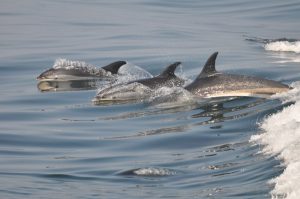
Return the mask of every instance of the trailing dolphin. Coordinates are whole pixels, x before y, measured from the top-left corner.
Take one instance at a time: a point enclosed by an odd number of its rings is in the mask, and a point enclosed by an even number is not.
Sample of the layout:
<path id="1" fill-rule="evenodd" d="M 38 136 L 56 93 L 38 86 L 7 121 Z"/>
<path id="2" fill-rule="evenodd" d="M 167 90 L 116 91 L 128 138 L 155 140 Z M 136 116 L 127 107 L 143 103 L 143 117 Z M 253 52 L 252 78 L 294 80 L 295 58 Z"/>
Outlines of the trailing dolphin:
<path id="1" fill-rule="evenodd" d="M 218 53 L 219 52 L 214 52 L 208 59 L 201 72 L 195 80 L 190 84 L 185 87 L 190 92 L 198 97 L 216 97 L 239 96 L 248 96 L 263 97 L 267 97 L 273 94 L 289 91 L 290 87 L 282 83 L 257 77 L 248 76 L 242 75 L 226 74 L 218 72 L 215 68 L 215 63 Z"/>
<path id="2" fill-rule="evenodd" d="M 74 61 L 70 61 L 62 59 L 56 62 L 53 67 L 40 74 L 37 78 L 37 80 L 42 81 L 60 81 L 77 80 L 100 79 L 107 79 L 112 78 L 114 74 L 117 74 L 120 67 L 126 64 L 126 62 L 124 61 L 117 61 L 105 66 L 101 68 L 97 68 L 88 64 L 84 62 Z"/>
<path id="3" fill-rule="evenodd" d="M 143 99 L 150 96 L 155 90 L 164 87 L 172 87 L 179 86 L 177 87 L 183 86 L 184 80 L 176 76 L 174 73 L 177 66 L 181 64 L 181 62 L 175 62 L 167 67 L 160 75 L 150 78 L 141 79 L 133 81 L 128 82 L 124 84 L 117 84 L 104 89 L 99 92 L 96 96 L 93 101 L 96 103 L 100 101 L 125 101 Z"/>

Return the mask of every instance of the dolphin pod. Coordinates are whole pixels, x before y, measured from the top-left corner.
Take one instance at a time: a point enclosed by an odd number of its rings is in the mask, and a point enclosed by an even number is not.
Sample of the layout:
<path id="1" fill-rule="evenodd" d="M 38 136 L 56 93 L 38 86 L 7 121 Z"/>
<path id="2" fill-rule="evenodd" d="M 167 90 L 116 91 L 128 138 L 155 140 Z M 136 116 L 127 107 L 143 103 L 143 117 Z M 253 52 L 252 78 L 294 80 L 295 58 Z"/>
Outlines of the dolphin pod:
<path id="1" fill-rule="evenodd" d="M 181 87 L 189 92 L 197 98 L 230 97 L 247 96 L 267 98 L 271 95 L 278 93 L 286 92 L 291 89 L 289 86 L 279 82 L 262 78 L 251 76 L 232 74 L 228 74 L 217 71 L 215 65 L 218 52 L 215 52 L 209 57 L 200 73 L 193 82 L 188 85 L 184 86 L 185 81 L 174 73 L 176 69 L 182 62 L 176 62 L 170 65 L 162 72 L 157 76 L 150 78 L 146 78 L 112 85 L 100 90 L 96 95 L 93 100 L 94 103 L 104 101 L 126 101 L 149 98 L 157 89 L 164 87 Z M 122 61 L 117 61 L 101 68 L 76 67 L 68 68 L 58 67 L 47 70 L 37 77 L 40 82 L 47 81 L 66 81 L 98 79 L 108 79 L 118 75 L 119 68 L 128 62 Z"/>

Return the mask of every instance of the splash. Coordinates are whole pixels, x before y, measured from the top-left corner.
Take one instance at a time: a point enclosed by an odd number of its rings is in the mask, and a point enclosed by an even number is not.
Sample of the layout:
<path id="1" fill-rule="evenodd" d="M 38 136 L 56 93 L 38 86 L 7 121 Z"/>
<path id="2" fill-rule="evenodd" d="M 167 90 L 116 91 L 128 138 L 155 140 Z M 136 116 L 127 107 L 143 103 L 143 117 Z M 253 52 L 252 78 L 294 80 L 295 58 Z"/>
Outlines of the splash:
<path id="1" fill-rule="evenodd" d="M 53 66 L 54 69 L 64 68 L 69 70 L 79 68 L 88 68 L 92 70 L 96 70 L 98 68 L 95 66 L 82 61 L 76 61 L 70 60 L 59 58 L 58 60 L 57 58 Z"/>
<path id="2" fill-rule="evenodd" d="M 129 175 L 146 176 L 150 177 L 161 176 L 169 176 L 176 175 L 176 171 L 170 170 L 171 169 L 161 168 L 148 167 L 144 168 L 140 168 L 127 171 L 121 173 L 121 174 L 125 175 Z"/>
<path id="3" fill-rule="evenodd" d="M 151 78 L 153 77 L 152 74 L 151 74 L 147 71 L 138 66 L 128 62 L 125 65 L 121 66 L 118 73 L 120 74 L 120 75 L 117 80 L 115 84 L 123 83 L 126 82 L 133 81 L 138 79 Z"/>
<path id="4" fill-rule="evenodd" d="M 264 45 L 265 50 L 270 51 L 288 52 L 291 52 L 300 53 L 300 41 L 296 41 L 292 42 L 288 41 L 273 41 L 275 42 L 271 42 Z"/>
<path id="5" fill-rule="evenodd" d="M 194 95 L 185 89 L 181 87 L 171 87 L 173 88 L 166 87 L 162 87 L 153 92 L 153 93 L 149 99 L 148 102 L 152 107 L 157 108 L 172 108 L 189 105 L 192 105 L 196 103 L 196 100 Z"/>
<path id="6" fill-rule="evenodd" d="M 261 134 L 252 136 L 250 141 L 263 145 L 262 151 L 264 154 L 273 155 L 280 159 L 285 167 L 284 172 L 279 176 L 269 181 L 275 185 L 271 193 L 272 198 L 281 198 L 294 199 L 299 198 L 300 192 L 300 118 L 300 82 L 296 82 L 291 85 L 294 89 L 287 93 L 275 96 L 274 98 L 280 99 L 284 102 L 295 102 L 295 103 L 285 108 L 280 112 L 274 114 L 268 117 L 260 124 Z"/>

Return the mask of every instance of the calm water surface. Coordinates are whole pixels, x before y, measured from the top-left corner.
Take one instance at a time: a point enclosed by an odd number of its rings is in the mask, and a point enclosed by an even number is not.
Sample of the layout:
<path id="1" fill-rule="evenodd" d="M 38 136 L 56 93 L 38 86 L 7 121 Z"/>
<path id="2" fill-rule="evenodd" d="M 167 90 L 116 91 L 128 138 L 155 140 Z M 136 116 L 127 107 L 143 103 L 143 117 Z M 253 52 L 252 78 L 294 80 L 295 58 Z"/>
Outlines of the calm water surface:
<path id="1" fill-rule="evenodd" d="M 176 61 L 182 61 L 182 73 L 192 80 L 199 73 L 204 62 L 213 51 L 220 51 L 216 66 L 220 71 L 264 77 L 289 84 L 300 79 L 300 71 L 299 62 L 291 60 L 300 59 L 297 53 L 284 53 L 265 51 L 260 44 L 244 40 L 246 36 L 269 38 L 300 38 L 299 31 L 300 5 L 299 1 L 242 1 L 238 0 L 220 1 L 178 1 L 158 0 L 98 1 L 36 0 L 14 1 L 5 0 L 0 3 L 0 82 L 1 86 L 0 109 L 0 198 L 271 198 L 270 192 L 275 185 L 267 183 L 271 179 L 280 175 L 284 169 L 275 157 L 259 154 L 260 147 L 249 142 L 250 137 L 259 131 L 258 124 L 265 116 L 280 111 L 283 107 L 280 101 L 251 98 L 226 99 L 218 102 L 209 102 L 198 105 L 168 108 L 154 107 L 147 103 L 140 103 L 97 106 L 91 102 L 97 90 L 57 92 L 40 92 L 37 87 L 36 77 L 44 70 L 52 66 L 55 59 L 60 58 L 85 61 L 94 65 L 101 66 L 117 60 L 126 60 L 143 68 L 155 75 L 159 73 L 166 65 Z"/>

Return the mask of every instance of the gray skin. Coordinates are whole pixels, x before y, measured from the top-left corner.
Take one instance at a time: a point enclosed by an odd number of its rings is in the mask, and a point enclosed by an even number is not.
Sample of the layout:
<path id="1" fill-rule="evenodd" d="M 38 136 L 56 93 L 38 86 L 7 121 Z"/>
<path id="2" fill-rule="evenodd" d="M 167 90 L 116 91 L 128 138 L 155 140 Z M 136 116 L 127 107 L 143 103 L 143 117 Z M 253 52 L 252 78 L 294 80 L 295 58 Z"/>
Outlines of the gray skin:
<path id="1" fill-rule="evenodd" d="M 143 85 L 148 87 L 151 89 L 157 89 L 163 87 L 172 87 L 179 86 L 177 87 L 183 86 L 184 82 L 184 80 L 178 77 L 174 74 L 175 70 L 181 63 L 182 62 L 175 62 L 167 67 L 161 74 L 155 77 L 151 78 L 142 79 L 134 81 L 128 82 L 128 84 L 135 82 L 138 83 L 143 84 Z"/>
<path id="2" fill-rule="evenodd" d="M 170 65 L 159 75 L 155 77 L 151 78 L 142 79 L 128 82 L 129 83 L 115 85 L 102 90 L 97 94 L 93 101 L 102 101 L 107 100 L 111 101 L 134 100 L 141 99 L 145 98 L 149 96 L 153 90 L 163 87 L 168 87 L 183 86 L 184 80 L 176 76 L 174 72 L 177 66 L 181 64 L 180 62 L 176 62 Z"/>
<path id="3" fill-rule="evenodd" d="M 92 69 L 84 67 L 79 67 L 77 68 L 75 67 L 71 69 L 61 68 L 52 68 L 47 70 L 41 74 L 37 77 L 37 80 L 42 81 L 57 81 L 62 80 L 60 81 L 73 80 L 77 80 L 98 79 L 102 79 L 110 78 L 113 76 L 110 74 L 117 74 L 120 67 L 127 63 L 124 61 L 117 61 L 98 69 Z"/>
<path id="4" fill-rule="evenodd" d="M 203 69 L 197 78 L 190 84 L 184 88 L 189 91 L 198 97 L 204 98 L 215 97 L 240 96 L 248 96 L 263 97 L 267 97 L 274 94 L 289 91 L 290 87 L 282 83 L 257 77 L 247 76 L 243 75 L 225 74 L 216 71 L 215 66 L 215 61 L 218 53 L 216 51 L 207 61 Z"/>

